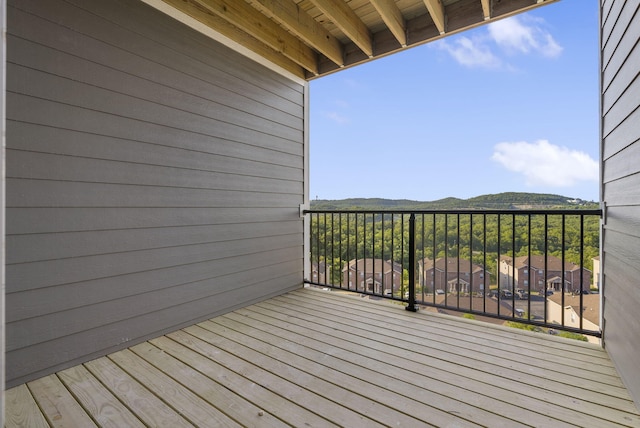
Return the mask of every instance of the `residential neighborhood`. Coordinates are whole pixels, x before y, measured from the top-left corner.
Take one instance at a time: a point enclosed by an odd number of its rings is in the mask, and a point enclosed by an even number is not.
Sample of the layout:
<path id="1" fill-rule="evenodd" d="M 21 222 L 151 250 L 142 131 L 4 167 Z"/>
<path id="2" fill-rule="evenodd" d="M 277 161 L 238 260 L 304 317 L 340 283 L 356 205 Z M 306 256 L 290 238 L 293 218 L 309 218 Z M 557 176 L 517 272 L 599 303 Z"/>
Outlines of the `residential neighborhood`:
<path id="1" fill-rule="evenodd" d="M 327 266 L 323 260 L 318 263 L 312 263 L 311 268 L 311 274 L 312 282 L 317 283 L 324 284 L 329 282 L 326 280 L 331 278 L 331 265 Z"/>
<path id="2" fill-rule="evenodd" d="M 509 290 L 513 292 L 518 289 L 537 291 L 549 290 L 553 292 L 572 292 L 589 291 L 591 284 L 592 272 L 573 263 L 565 261 L 563 266 L 561 258 L 549 255 L 545 259 L 543 255 L 520 256 L 516 257 L 501 255 L 499 265 L 499 288 Z"/>
<path id="3" fill-rule="evenodd" d="M 422 292 L 428 294 L 460 293 L 465 294 L 471 293 L 481 295 L 488 291 L 491 285 L 496 286 L 504 293 L 514 293 L 518 299 L 526 299 L 529 290 L 535 294 L 572 293 L 577 294 L 589 292 L 590 288 L 598 288 L 598 272 L 594 273 L 571 262 L 565 261 L 563 270 L 561 259 L 550 254 L 546 257 L 539 255 L 513 257 L 502 254 L 499 261 L 498 283 L 491 282 L 491 271 L 464 258 L 451 257 L 434 259 L 426 258 L 417 261 L 416 282 Z M 311 278 L 313 283 L 339 285 L 350 290 L 389 295 L 400 292 L 403 281 L 403 267 L 397 262 L 375 258 L 351 259 L 343 265 L 340 284 L 332 275 L 332 267 L 323 261 L 311 263 Z M 594 258 L 594 270 L 599 269 L 599 258 Z M 564 288 L 561 284 L 564 278 Z"/>
<path id="4" fill-rule="evenodd" d="M 438 258 L 434 260 L 427 258 L 418 261 L 418 272 L 419 284 L 425 292 L 431 293 L 435 290 L 440 290 L 451 293 L 458 293 L 482 292 L 489 287 L 490 279 L 490 273 L 481 266 L 472 263 L 466 259 L 450 257 L 448 258 Z"/>
<path id="5" fill-rule="evenodd" d="M 566 260 L 563 267 L 560 257 L 538 255 L 514 257 L 503 255 L 499 259 L 499 269 L 497 278 L 486 268 L 467 259 L 454 257 L 426 258 L 418 260 L 416 264 L 416 301 L 420 304 L 425 304 L 427 310 L 461 316 L 469 312 L 475 312 L 473 316 L 487 322 L 502 324 L 505 317 L 513 316 L 516 320 L 523 319 L 546 323 L 549 327 L 545 330 L 552 334 L 556 333 L 554 325 L 570 327 L 579 330 L 596 331 L 600 329 L 600 295 L 589 289 L 598 289 L 599 257 L 593 258 L 594 272 Z M 332 266 L 321 260 L 310 264 L 313 283 L 369 294 L 374 298 L 387 297 L 408 297 L 408 276 L 400 263 L 378 258 L 360 258 L 344 263 L 340 276 L 332 274 Z M 599 343 L 599 337 L 584 337 L 592 342 Z"/>
<path id="6" fill-rule="evenodd" d="M 369 292 L 379 294 L 390 295 L 400 290 L 402 285 L 402 264 L 388 260 L 368 258 L 363 259 L 354 259 L 349 261 L 342 270 L 342 284 L 350 290 Z"/>

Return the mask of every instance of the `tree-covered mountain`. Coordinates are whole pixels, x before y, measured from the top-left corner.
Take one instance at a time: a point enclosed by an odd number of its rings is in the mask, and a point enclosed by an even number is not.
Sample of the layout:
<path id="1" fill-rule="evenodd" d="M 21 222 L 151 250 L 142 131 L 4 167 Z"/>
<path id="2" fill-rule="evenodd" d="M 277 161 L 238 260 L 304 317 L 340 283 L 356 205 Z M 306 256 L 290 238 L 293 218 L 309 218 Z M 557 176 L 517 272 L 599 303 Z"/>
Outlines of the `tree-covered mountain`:
<path id="1" fill-rule="evenodd" d="M 496 194 L 488 194 L 466 199 L 451 197 L 433 201 L 419 201 L 403 199 L 363 198 L 353 198 L 338 200 L 311 200 L 311 208 L 321 210 L 338 210 L 355 209 L 378 210 L 420 210 L 451 209 L 537 209 L 598 208 L 598 203 L 560 195 L 519 192 L 507 192 Z"/>
<path id="2" fill-rule="evenodd" d="M 495 195 L 485 195 L 465 200 L 450 198 L 429 202 L 404 200 L 366 199 L 350 199 L 334 201 L 313 201 L 311 209 L 330 211 L 310 214 L 311 260 L 319 265 L 322 261 L 330 269 L 333 281 L 340 281 L 342 269 L 349 260 L 365 258 L 392 260 L 407 269 L 410 255 L 408 249 L 413 245 L 416 259 L 450 257 L 468 260 L 491 271 L 491 284 L 495 284 L 501 256 L 515 257 L 547 254 L 593 270 L 593 258 L 599 254 L 600 217 L 596 212 L 583 215 L 586 208 L 598 208 L 598 204 L 557 195 L 525 193 L 503 193 Z M 432 213 L 419 213 L 415 216 L 414 235 L 410 235 L 410 217 L 405 213 L 418 210 L 436 211 Z M 531 208 L 549 210 L 542 213 L 531 214 L 522 210 Z M 570 213 L 553 213 L 554 209 L 571 209 Z M 468 212 L 451 212 L 457 209 L 472 209 Z M 482 212 L 481 209 L 501 210 L 491 213 Z M 414 236 L 412 244 L 409 236 Z"/>

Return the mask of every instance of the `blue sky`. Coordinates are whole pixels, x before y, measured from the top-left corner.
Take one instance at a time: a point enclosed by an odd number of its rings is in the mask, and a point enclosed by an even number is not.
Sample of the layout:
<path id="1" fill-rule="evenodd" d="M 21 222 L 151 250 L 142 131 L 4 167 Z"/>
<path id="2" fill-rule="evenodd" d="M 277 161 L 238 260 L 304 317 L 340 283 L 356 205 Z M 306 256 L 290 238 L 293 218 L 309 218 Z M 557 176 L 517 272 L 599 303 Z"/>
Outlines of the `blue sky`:
<path id="1" fill-rule="evenodd" d="M 598 0 L 563 0 L 513 17 L 314 80 L 310 83 L 310 182 L 312 199 L 340 199 L 354 197 L 401 199 L 428 201 L 449 197 L 467 198 L 484 194 L 515 191 L 557 194 L 594 201 L 599 200 L 598 171 L 599 148 L 598 65 Z"/>

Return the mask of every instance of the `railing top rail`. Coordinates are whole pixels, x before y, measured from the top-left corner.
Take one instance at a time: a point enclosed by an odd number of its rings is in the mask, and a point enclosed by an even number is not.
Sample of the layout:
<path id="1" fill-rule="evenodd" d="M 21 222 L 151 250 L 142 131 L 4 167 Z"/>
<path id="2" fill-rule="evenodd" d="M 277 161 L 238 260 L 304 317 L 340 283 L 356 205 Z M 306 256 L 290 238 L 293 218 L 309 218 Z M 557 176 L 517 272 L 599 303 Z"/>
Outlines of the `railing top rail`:
<path id="1" fill-rule="evenodd" d="M 342 213 L 353 214 L 487 214 L 530 215 L 546 215 L 550 214 L 563 215 L 595 215 L 602 216 L 602 209 L 599 208 L 595 209 L 444 209 L 422 210 L 370 210 L 372 209 L 338 210 L 322 209 L 318 210 L 314 209 L 303 210 L 303 214 L 338 214 Z"/>

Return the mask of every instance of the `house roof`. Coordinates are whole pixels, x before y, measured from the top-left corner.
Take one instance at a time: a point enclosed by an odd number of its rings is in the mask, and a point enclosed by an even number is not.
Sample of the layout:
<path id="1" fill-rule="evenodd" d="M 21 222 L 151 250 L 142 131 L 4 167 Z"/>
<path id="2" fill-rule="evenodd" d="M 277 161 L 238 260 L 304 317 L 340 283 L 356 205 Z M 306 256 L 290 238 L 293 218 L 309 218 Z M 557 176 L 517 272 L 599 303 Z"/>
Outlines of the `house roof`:
<path id="1" fill-rule="evenodd" d="M 478 297 L 474 296 L 470 297 L 463 296 L 458 300 L 456 294 L 448 295 L 447 303 L 451 306 L 448 309 L 461 312 L 466 312 L 470 310 L 470 308 L 474 310 L 485 310 L 487 314 L 498 314 L 498 300 L 494 298 L 484 297 Z M 501 308 L 499 313 L 506 314 L 511 314 L 511 306 L 503 299 L 500 303 Z M 445 294 L 435 296 L 435 303 L 439 305 L 445 305 Z M 502 324 L 505 320 L 500 320 L 498 323 Z"/>
<path id="2" fill-rule="evenodd" d="M 380 259 L 365 258 L 367 259 L 350 260 L 343 268 L 341 272 L 345 272 L 348 269 L 355 271 L 360 271 L 370 273 L 377 272 L 386 274 L 390 272 L 392 268 L 398 273 L 402 273 L 402 266 L 397 263 Z"/>
<path id="3" fill-rule="evenodd" d="M 557 283 L 562 282 L 562 278 L 558 276 L 555 276 L 551 278 L 546 279 L 547 283 Z M 570 281 L 565 279 L 565 283 L 566 283 L 570 284 L 571 282 Z"/>
<path id="4" fill-rule="evenodd" d="M 325 262 L 323 261 L 322 260 L 319 264 L 315 262 L 312 262 L 311 266 L 313 271 L 319 271 L 317 270 L 324 271 L 325 269 Z M 331 269 L 331 266 L 327 266 L 328 269 Z"/>
<path id="5" fill-rule="evenodd" d="M 205 34 L 234 46 L 238 46 L 298 78 L 307 80 L 450 35 L 489 22 L 497 20 L 560 0 L 278 0 L 144 0 L 144 1 Z"/>
<path id="6" fill-rule="evenodd" d="M 584 310 L 582 316 L 586 319 L 599 326 L 600 298 L 600 294 L 586 294 L 582 296 L 582 306 Z M 564 306 L 571 306 L 577 314 L 580 314 L 580 295 L 572 295 L 564 294 Z M 562 299 L 563 295 L 560 293 L 555 293 L 547 298 L 553 301 L 559 305 L 562 305 Z"/>
<path id="7" fill-rule="evenodd" d="M 458 258 L 450 257 L 446 259 L 446 265 L 445 264 L 445 258 L 437 258 L 435 261 L 435 266 L 436 270 L 444 271 L 446 266 L 446 270 L 450 273 L 454 273 L 458 272 Z M 470 262 L 469 260 L 460 258 L 459 261 L 460 273 L 469 273 Z M 418 262 L 423 265 L 423 270 L 431 270 L 434 266 L 434 260 L 426 258 Z M 472 263 L 471 268 L 471 273 L 482 272 L 483 268 L 480 266 Z"/>
<path id="8" fill-rule="evenodd" d="M 512 256 L 503 256 L 500 257 L 501 262 L 511 265 L 515 265 L 516 269 L 518 269 L 530 266 L 536 269 L 545 270 L 545 256 L 541 255 L 532 255 L 530 261 L 528 256 L 520 256 L 515 258 L 515 264 Z M 552 271 L 562 271 L 562 260 L 559 258 L 548 254 L 546 261 L 547 270 Z M 564 265 L 565 267 L 565 271 L 579 270 L 579 266 L 571 262 L 565 261 Z"/>

